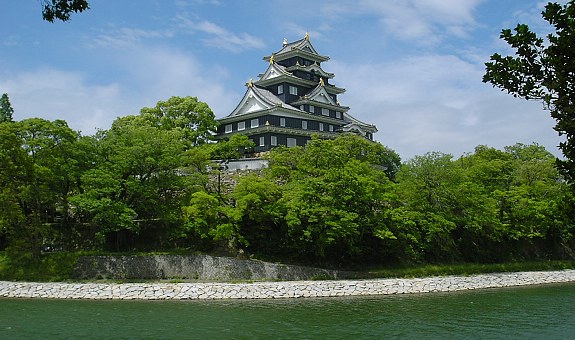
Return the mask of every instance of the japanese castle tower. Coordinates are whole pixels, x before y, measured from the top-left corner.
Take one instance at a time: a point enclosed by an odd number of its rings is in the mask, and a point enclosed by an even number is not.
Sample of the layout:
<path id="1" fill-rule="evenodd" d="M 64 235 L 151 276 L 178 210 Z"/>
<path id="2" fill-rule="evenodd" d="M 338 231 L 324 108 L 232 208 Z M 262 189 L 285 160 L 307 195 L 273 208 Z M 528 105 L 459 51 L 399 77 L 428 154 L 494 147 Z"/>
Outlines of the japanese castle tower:
<path id="1" fill-rule="evenodd" d="M 310 140 L 312 135 L 317 135 L 322 138 L 334 138 L 340 133 L 344 132 L 358 134 L 372 141 L 377 128 L 373 125 L 364 123 L 348 115 L 349 107 L 339 105 L 338 96 L 346 90 L 331 84 L 334 74 L 323 70 L 321 64 L 330 58 L 319 54 L 312 45 L 307 32 L 304 39 L 289 43 L 284 39 L 283 46 L 279 51 L 263 58 L 268 64 L 267 70 L 255 81 L 250 80 L 245 94 L 235 109 L 226 117 L 219 119 L 220 125 L 217 132 L 217 139 L 227 138 L 236 133 L 246 134 L 256 145 L 254 152 L 262 152 L 283 144 L 289 147 L 298 145 L 303 146 Z"/>

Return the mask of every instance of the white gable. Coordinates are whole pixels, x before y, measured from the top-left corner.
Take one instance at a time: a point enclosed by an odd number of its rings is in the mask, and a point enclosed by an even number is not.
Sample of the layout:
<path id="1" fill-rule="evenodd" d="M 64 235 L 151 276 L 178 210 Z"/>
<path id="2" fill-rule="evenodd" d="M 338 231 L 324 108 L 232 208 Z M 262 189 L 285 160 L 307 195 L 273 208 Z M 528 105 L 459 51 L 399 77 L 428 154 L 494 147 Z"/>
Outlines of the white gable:
<path id="1" fill-rule="evenodd" d="M 333 105 L 337 105 L 333 100 L 331 96 L 327 93 L 324 87 L 321 87 L 319 91 L 312 91 L 315 92 L 309 99 L 315 101 L 319 102 Z"/>
<path id="2" fill-rule="evenodd" d="M 316 50 L 314 49 L 309 40 L 304 39 L 303 42 L 303 43 L 299 48 L 304 51 L 314 54 L 318 54 Z"/>
<path id="3" fill-rule="evenodd" d="M 274 63 L 270 63 L 269 67 L 263 75 L 261 75 L 260 80 L 265 80 L 277 77 L 287 73 L 281 68 L 281 67 Z"/>
<path id="4" fill-rule="evenodd" d="M 277 70 L 272 69 L 269 74 L 268 76 L 268 80 L 270 78 L 274 78 L 280 75 L 275 71 Z"/>
<path id="5" fill-rule="evenodd" d="M 261 110 L 267 108 L 264 104 L 253 97 L 250 97 L 246 102 L 243 107 L 244 111 L 243 113 L 248 113 Z"/>
<path id="6" fill-rule="evenodd" d="M 253 112 L 267 109 L 273 107 L 266 103 L 263 99 L 258 96 L 252 88 L 248 88 L 248 90 L 240 103 L 236 108 L 230 115 L 231 116 L 241 115 L 246 114 Z"/>

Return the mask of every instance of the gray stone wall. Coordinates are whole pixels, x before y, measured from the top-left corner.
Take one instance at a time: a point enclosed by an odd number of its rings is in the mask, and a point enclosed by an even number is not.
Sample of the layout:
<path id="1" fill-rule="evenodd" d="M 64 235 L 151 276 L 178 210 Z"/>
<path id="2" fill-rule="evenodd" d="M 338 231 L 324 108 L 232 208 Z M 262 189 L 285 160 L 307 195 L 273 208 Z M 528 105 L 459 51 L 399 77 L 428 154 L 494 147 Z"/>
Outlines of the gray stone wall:
<path id="1" fill-rule="evenodd" d="M 206 255 L 148 255 L 144 256 L 87 256 L 79 258 L 74 271 L 74 278 L 83 280 L 106 279 L 138 280 L 179 279 L 190 281 L 216 282 L 221 281 L 248 280 L 260 281 L 265 280 L 284 280 L 282 281 L 321 279 L 341 279 L 351 277 L 351 273 L 309 267 L 284 265 L 251 260 L 243 260 L 226 257 L 217 257 Z"/>
<path id="2" fill-rule="evenodd" d="M 62 283 L 0 282 L 0 297 L 11 298 L 39 298 L 115 300 L 131 300 L 135 299 L 150 300 L 227 299 L 261 299 L 350 296 L 406 294 L 421 293 L 443 292 L 554 283 L 575 282 L 575 269 L 551 272 L 531 272 L 487 274 L 464 277 L 437 277 L 414 279 L 351 280 L 262 282 L 234 284 L 230 283 L 133 283 L 119 284 L 111 283 Z"/>

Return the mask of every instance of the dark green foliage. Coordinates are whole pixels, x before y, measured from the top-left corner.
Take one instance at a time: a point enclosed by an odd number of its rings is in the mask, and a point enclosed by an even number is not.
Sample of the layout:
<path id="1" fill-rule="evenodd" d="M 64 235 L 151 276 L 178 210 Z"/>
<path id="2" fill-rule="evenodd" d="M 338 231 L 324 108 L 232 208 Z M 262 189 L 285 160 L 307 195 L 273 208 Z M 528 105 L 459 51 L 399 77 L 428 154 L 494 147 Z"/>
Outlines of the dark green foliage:
<path id="1" fill-rule="evenodd" d="M 54 22 L 55 20 L 68 21 L 72 13 L 82 12 L 89 9 L 89 5 L 88 1 L 84 0 L 42 0 L 43 9 L 42 11 L 43 19 L 49 22 Z"/>
<path id="2" fill-rule="evenodd" d="M 201 145 L 212 139 L 213 134 L 217 128 L 217 122 L 214 114 L 210 108 L 206 103 L 200 101 L 195 97 L 175 97 L 175 96 L 165 101 L 159 101 L 154 108 L 142 108 L 139 117 L 146 123 L 161 130 L 175 130 L 180 131 L 182 140 L 187 142 L 190 147 Z"/>
<path id="3" fill-rule="evenodd" d="M 332 140 L 312 139 L 305 147 L 277 148 L 268 153 L 269 168 L 258 171 L 225 172 L 213 158 L 230 159 L 239 157 L 254 144 L 245 137 L 237 135 L 219 143 L 209 142 L 209 127 L 215 124 L 208 110 L 194 98 L 180 99 L 174 97 L 158 106 L 160 111 L 143 109 L 141 115 L 118 118 L 109 129 L 92 136 L 81 136 L 59 120 L 52 122 L 37 118 L 0 123 L 0 250 L 5 250 L 11 277 L 25 278 L 21 268 L 43 275 L 40 267 L 54 265 L 47 262 L 47 253 L 81 251 L 208 251 L 220 254 L 248 256 L 308 264 L 334 266 L 381 265 L 573 259 L 575 246 L 575 197 L 555 165 L 555 157 L 539 145 L 513 145 L 501 150 L 483 146 L 457 159 L 435 151 L 402 163 L 395 151 L 357 136 L 343 134 Z M 198 119 L 188 110 L 191 106 L 203 109 L 205 122 L 185 123 L 186 119 Z"/>
<path id="4" fill-rule="evenodd" d="M 478 146 L 474 152 L 455 160 L 448 154 L 431 153 L 409 160 L 394 174 L 395 183 L 380 165 L 386 153 L 395 154 L 381 145 L 351 136 L 342 136 L 334 140 L 312 140 L 306 147 L 278 148 L 268 155 L 270 166 L 261 174 L 240 176 L 232 192 L 220 197 L 214 192 L 199 192 L 194 194 L 189 206 L 185 208 L 188 232 L 237 251 L 242 248 L 251 253 L 306 262 L 338 264 L 357 262 L 394 263 L 417 262 L 495 262 L 516 260 L 570 258 L 573 247 L 573 212 L 568 203 L 573 200 L 571 192 L 554 166 L 555 158 L 540 145 L 513 145 L 502 151 L 484 146 Z"/>
<path id="5" fill-rule="evenodd" d="M 385 173 L 394 174 L 399 165 L 399 157 L 392 151 L 380 145 L 355 136 L 345 135 L 333 140 L 314 139 L 304 148 L 279 148 L 269 154 L 270 168 L 260 175 L 249 175 L 240 177 L 232 193 L 222 202 L 213 195 L 196 193 L 188 209 L 188 225 L 203 237 L 211 237 L 217 241 L 225 240 L 234 248 L 246 248 L 251 252 L 316 262 L 328 262 L 349 261 L 353 258 L 363 258 L 376 252 L 378 240 L 394 239 L 394 235 L 385 224 L 386 216 L 394 202 L 393 185 Z"/>
<path id="6" fill-rule="evenodd" d="M 542 101 L 549 110 L 556 123 L 555 129 L 561 135 L 565 135 L 567 140 L 558 145 L 566 159 L 557 161 L 559 167 L 567 180 L 571 182 L 575 181 L 575 91 L 575 27 L 575 1 L 571 0 L 564 5 L 556 3 L 548 3 L 542 13 L 543 18 L 552 26 L 555 32 L 547 35 L 543 38 L 532 32 L 527 25 L 519 24 L 514 30 L 504 29 L 501 34 L 501 39 L 505 40 L 515 52 L 515 56 L 503 56 L 497 53 L 491 56 L 491 61 L 486 63 L 486 72 L 483 78 L 483 82 L 488 82 L 506 91 L 516 97 Z"/>
<path id="7" fill-rule="evenodd" d="M 221 160 L 238 159 L 246 156 L 251 153 L 251 151 L 255 145 L 255 143 L 245 135 L 236 134 L 232 136 L 227 140 L 220 141 L 216 144 L 212 144 L 210 150 L 210 155 L 211 159 Z"/>
<path id="8" fill-rule="evenodd" d="M 72 252 L 43 254 L 37 258 L 33 258 L 30 253 L 22 253 L 0 252 L 0 280 L 45 282 L 54 281 L 66 281 L 72 279 L 74 267 L 78 258 L 81 254 Z"/>
<path id="9" fill-rule="evenodd" d="M 554 165 L 555 158 L 539 145 L 525 145 L 517 144 L 502 151 L 482 146 L 476 148 L 475 152 L 452 161 L 450 155 L 432 154 L 415 158 L 404 166 L 398 175 L 401 199 L 408 204 L 402 208 L 410 211 L 412 218 L 406 220 L 407 225 L 421 233 L 418 244 L 426 261 L 457 261 L 486 262 L 536 258 L 555 258 L 566 249 L 571 249 L 570 236 L 562 237 L 573 232 L 572 218 L 568 217 L 569 211 L 562 205 L 566 198 L 572 196 Z"/>
<path id="10" fill-rule="evenodd" d="M 0 123 L 11 122 L 13 121 L 13 118 L 14 110 L 11 105 L 8 95 L 5 92 L 0 98 Z"/>

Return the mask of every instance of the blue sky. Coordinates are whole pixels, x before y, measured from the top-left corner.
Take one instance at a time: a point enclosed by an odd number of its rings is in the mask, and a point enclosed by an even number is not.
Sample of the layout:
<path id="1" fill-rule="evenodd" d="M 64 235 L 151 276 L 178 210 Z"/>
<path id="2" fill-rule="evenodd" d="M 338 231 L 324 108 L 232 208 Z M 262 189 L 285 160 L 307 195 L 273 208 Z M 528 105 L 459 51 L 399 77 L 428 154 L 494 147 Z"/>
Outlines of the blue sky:
<path id="1" fill-rule="evenodd" d="M 332 58 L 321 67 L 335 74 L 333 84 L 348 89 L 339 99 L 341 104 L 351 107 L 350 113 L 362 121 L 375 124 L 379 130 L 374 139 L 398 152 L 404 160 L 433 151 L 449 153 L 457 157 L 482 144 L 499 148 L 517 143 L 539 143 L 559 157 L 557 146 L 561 139 L 553 129 L 555 123 L 540 103 L 517 99 L 481 82 L 485 63 L 494 52 L 508 54 L 512 51 L 498 38 L 502 28 L 513 28 L 518 23 L 525 23 L 538 32 L 544 32 L 549 28 L 539 15 L 546 2 L 526 0 L 292 0 L 288 1 L 222 0 L 90 0 L 90 11 L 73 15 L 71 22 L 49 23 L 41 20 L 41 0 L 8 0 L 0 13 L 0 93 L 8 93 L 17 120 L 32 117 L 66 120 L 71 127 L 91 136 L 98 128 L 107 129 L 116 117 L 134 114 L 172 96 L 194 96 L 210 105 L 219 119 L 232 111 L 245 92 L 245 83 L 265 71 L 267 64 L 261 58 L 281 49 L 283 37 L 290 41 L 302 39 L 307 31 L 316 50 Z"/>

